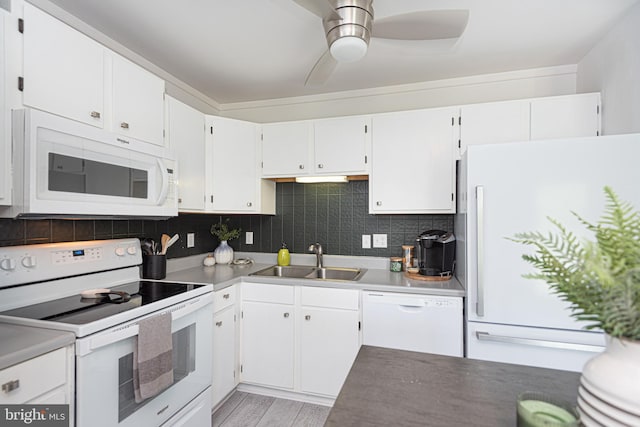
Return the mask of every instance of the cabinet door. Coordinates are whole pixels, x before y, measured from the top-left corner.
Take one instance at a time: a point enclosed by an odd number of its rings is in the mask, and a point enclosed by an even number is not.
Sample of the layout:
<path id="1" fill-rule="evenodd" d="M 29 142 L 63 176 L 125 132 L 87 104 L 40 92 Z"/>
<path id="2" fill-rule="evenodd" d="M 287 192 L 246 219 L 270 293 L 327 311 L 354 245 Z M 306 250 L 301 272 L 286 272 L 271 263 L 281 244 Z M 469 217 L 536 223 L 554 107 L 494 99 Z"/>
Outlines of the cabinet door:
<path id="1" fill-rule="evenodd" d="M 293 378 L 294 372 L 294 307 L 290 305 L 253 302 L 244 302 L 242 310 L 242 381 L 269 386 L 292 389 L 294 384 Z"/>
<path id="2" fill-rule="evenodd" d="M 8 58 L 6 53 L 5 40 L 5 20 L 8 19 L 8 15 L 0 11 L 0 63 L 3 63 L 0 67 L 0 205 L 11 205 L 11 178 L 11 167 L 12 163 L 11 154 L 11 141 L 10 112 L 6 105 L 5 90 L 6 77 L 5 70 Z"/>
<path id="3" fill-rule="evenodd" d="M 370 184 L 370 213 L 455 213 L 454 197 L 455 187 L 454 128 L 457 124 L 458 110 L 454 108 L 411 111 L 379 115 L 373 117 L 372 150 L 372 160 Z"/>
<path id="4" fill-rule="evenodd" d="M 258 188 L 259 184 L 257 157 L 257 125 L 250 122 L 209 116 L 208 137 L 211 138 L 212 156 L 209 161 L 212 172 L 210 206 L 209 210 L 216 212 L 252 212 L 259 208 Z"/>
<path id="5" fill-rule="evenodd" d="M 204 114 L 173 98 L 167 97 L 166 103 L 167 107 L 167 117 L 166 130 L 170 148 L 175 154 L 178 165 L 179 180 L 178 191 L 178 210 L 183 211 L 195 210 L 202 211 L 205 207 L 205 161 L 205 118 Z"/>
<path id="6" fill-rule="evenodd" d="M 212 391 L 212 407 L 214 407 L 228 394 L 233 390 L 236 384 L 235 367 L 236 359 L 235 354 L 236 344 L 235 321 L 235 315 L 233 307 L 230 307 L 213 315 L 214 324 L 213 330 Z"/>
<path id="7" fill-rule="evenodd" d="M 333 397 L 337 396 L 354 361 L 359 348 L 358 311 L 302 307 L 301 313 L 302 317 L 300 329 L 300 383 L 301 391 L 305 392 L 321 394 Z"/>
<path id="8" fill-rule="evenodd" d="M 24 84 L 23 101 L 25 105 L 63 116 L 99 127 L 103 127 L 104 109 L 104 50 L 102 46 L 58 20 L 25 2 L 24 7 L 25 30 L 24 35 Z"/>
<path id="9" fill-rule="evenodd" d="M 290 122 L 284 123 L 266 124 L 262 126 L 262 175 L 268 177 L 289 177 L 305 175 L 309 174 L 310 156 L 310 140 L 312 129 L 310 122 Z"/>
<path id="10" fill-rule="evenodd" d="M 163 129 L 164 81 L 149 72 L 118 55 L 112 53 L 112 70 L 113 116 L 112 130 L 121 134 L 160 146 L 164 146 L 163 135 Z"/>
<path id="11" fill-rule="evenodd" d="M 314 168 L 315 174 L 362 174 L 367 172 L 367 145 L 371 119 L 367 117 L 348 117 L 333 119 L 319 120 L 314 122 L 314 151 L 315 157 Z"/>
<path id="12" fill-rule="evenodd" d="M 498 143 L 516 141 L 525 141 L 529 139 L 529 101 L 525 100 L 512 101 L 470 105 L 461 107 L 460 142 L 460 155 L 464 154 L 468 145 Z"/>
<path id="13" fill-rule="evenodd" d="M 543 98 L 531 100 L 531 132 L 530 136 L 531 140 L 540 139 L 592 136 L 600 135 L 600 117 L 599 113 L 600 95 L 595 93 Z"/>

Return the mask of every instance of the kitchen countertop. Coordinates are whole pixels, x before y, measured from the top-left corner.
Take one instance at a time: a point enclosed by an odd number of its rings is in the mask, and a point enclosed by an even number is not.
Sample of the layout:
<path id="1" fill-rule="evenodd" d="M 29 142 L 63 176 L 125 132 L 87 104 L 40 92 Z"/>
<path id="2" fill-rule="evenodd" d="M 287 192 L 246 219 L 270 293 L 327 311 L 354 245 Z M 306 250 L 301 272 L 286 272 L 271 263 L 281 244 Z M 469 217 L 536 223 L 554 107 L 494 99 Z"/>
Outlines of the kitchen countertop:
<path id="1" fill-rule="evenodd" d="M 0 342 L 2 345 L 0 348 L 0 370 L 16 364 L 57 349 L 73 343 L 75 340 L 75 335 L 70 332 L 60 331 L 16 325 L 0 323 Z"/>
<path id="2" fill-rule="evenodd" d="M 580 373 L 517 365 L 366 346 L 362 346 L 324 426 L 455 426 L 472 425 L 476 427 L 511 427 L 516 425 L 516 400 L 518 395 L 526 391 L 538 391 L 568 402 L 576 402 Z"/>
<path id="3" fill-rule="evenodd" d="M 253 273 L 276 264 L 274 254 L 272 263 L 268 257 L 253 253 L 249 255 L 257 261 L 252 264 L 246 265 L 216 265 L 209 268 L 202 265 L 204 255 L 180 259 L 169 260 L 168 273 L 164 281 L 205 284 L 213 284 L 215 292 L 241 281 L 275 284 L 305 285 L 312 286 L 409 293 L 463 297 L 465 293 L 463 288 L 455 278 L 447 281 L 424 281 L 408 279 L 402 272 L 391 272 L 388 268 L 369 268 L 379 266 L 380 262 L 368 260 L 363 257 L 363 261 L 359 261 L 357 257 L 335 257 L 325 262 L 325 266 L 338 267 L 351 267 L 366 268 L 366 273 L 357 281 L 338 281 L 279 277 L 249 276 Z M 310 265 L 309 260 L 315 260 L 315 257 L 299 256 L 292 260 L 292 265 Z"/>

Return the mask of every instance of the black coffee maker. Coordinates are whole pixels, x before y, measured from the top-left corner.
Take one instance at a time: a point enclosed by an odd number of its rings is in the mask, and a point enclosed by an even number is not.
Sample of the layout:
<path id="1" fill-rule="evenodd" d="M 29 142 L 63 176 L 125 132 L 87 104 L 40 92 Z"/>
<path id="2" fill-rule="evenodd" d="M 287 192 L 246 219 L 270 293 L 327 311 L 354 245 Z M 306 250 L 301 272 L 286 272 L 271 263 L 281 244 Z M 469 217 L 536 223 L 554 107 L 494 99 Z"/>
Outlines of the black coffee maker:
<path id="1" fill-rule="evenodd" d="M 418 261 L 419 273 L 426 276 L 453 276 L 455 265 L 455 247 L 456 241 L 455 237 L 452 233 L 439 230 L 429 230 L 422 233 L 416 238 L 415 247 L 415 253 Z"/>

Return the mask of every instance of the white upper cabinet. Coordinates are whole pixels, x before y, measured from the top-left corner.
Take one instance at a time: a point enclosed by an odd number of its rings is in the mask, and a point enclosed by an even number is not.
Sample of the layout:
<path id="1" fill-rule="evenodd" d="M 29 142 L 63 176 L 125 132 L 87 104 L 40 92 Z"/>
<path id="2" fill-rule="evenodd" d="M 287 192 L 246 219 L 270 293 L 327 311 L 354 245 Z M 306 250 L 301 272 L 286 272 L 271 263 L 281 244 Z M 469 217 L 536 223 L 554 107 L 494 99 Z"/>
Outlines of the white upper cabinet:
<path id="1" fill-rule="evenodd" d="M 205 207 L 205 167 L 206 163 L 205 154 L 205 115 L 191 107 L 167 95 L 166 100 L 166 134 L 170 149 L 174 152 L 178 165 L 178 210 L 183 211 L 203 211 Z"/>
<path id="2" fill-rule="evenodd" d="M 110 57 L 112 62 L 112 80 L 111 84 L 113 100 L 112 111 L 112 121 L 111 128 L 115 132 L 160 146 L 164 146 L 163 129 L 164 117 L 163 113 L 164 93 L 164 81 L 156 76 L 118 55 L 111 53 Z"/>
<path id="3" fill-rule="evenodd" d="M 266 177 L 288 177 L 306 175 L 312 164 L 310 145 L 313 129 L 310 122 L 303 122 L 287 122 L 266 124 L 262 125 L 262 175 Z"/>
<path id="4" fill-rule="evenodd" d="M 366 115 L 349 117 L 288 122 L 266 124 L 262 126 L 262 143 L 263 155 L 262 175 L 266 177 L 293 177 L 313 175 L 359 175 L 368 173 L 368 148 L 370 144 L 370 127 L 371 118 Z"/>
<path id="5" fill-rule="evenodd" d="M 373 117 L 372 152 L 372 161 L 369 191 L 370 213 L 374 214 L 409 213 L 455 213 L 455 164 L 454 151 L 457 151 L 457 126 L 458 108 L 444 108 L 401 112 L 377 115 Z"/>
<path id="6" fill-rule="evenodd" d="M 23 101 L 25 105 L 64 116 L 85 123 L 102 127 L 105 113 L 104 94 L 104 48 L 96 42 L 26 2 L 24 8 L 24 78 Z"/>
<path id="7" fill-rule="evenodd" d="M 459 151 L 461 156 L 469 145 L 499 143 L 514 141 L 525 141 L 529 139 L 529 100 L 524 100 L 466 105 L 460 108 L 460 134 Z"/>
<path id="8" fill-rule="evenodd" d="M 112 131 L 124 136 L 163 147 L 164 143 L 163 131 L 164 115 L 164 81 L 158 77 L 111 51 L 90 38 L 26 2 L 24 6 L 23 63 L 23 105 L 38 109 Z"/>
<path id="9" fill-rule="evenodd" d="M 370 144 L 371 117 L 367 116 L 348 117 L 319 120 L 313 121 L 314 135 L 313 141 L 314 149 L 314 174 L 344 174 L 351 175 L 368 173 L 368 153 L 367 148 Z"/>
<path id="10" fill-rule="evenodd" d="M 249 122 L 213 116 L 207 116 L 208 159 L 210 171 L 207 181 L 207 210 L 212 212 L 229 213 L 252 213 L 275 214 L 275 182 L 260 179 L 259 171 L 260 148 L 258 138 L 258 124 Z"/>
<path id="11" fill-rule="evenodd" d="M 531 131 L 530 136 L 531 140 L 538 139 L 595 136 L 600 135 L 600 93 L 595 93 L 582 94 L 534 99 L 531 100 Z"/>

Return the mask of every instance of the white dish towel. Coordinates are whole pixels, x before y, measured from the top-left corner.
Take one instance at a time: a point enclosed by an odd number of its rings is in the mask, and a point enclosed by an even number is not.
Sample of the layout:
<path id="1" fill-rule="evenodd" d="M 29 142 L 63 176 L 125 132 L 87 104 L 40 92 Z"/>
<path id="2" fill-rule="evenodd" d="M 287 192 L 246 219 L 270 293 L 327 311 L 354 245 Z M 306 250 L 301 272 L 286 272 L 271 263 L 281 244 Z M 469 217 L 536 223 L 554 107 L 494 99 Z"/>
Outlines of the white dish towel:
<path id="1" fill-rule="evenodd" d="M 138 403 L 156 395 L 168 387 L 173 383 L 173 359 L 171 325 L 172 321 L 172 313 L 166 313 L 144 319 L 138 322 L 139 330 L 133 354 L 134 359 L 133 368 L 133 377 L 135 400 Z"/>

